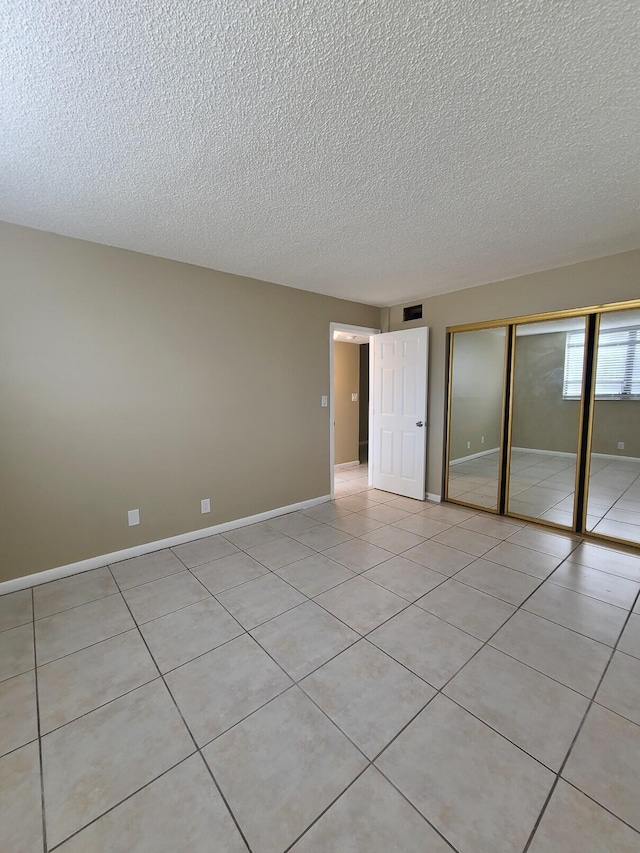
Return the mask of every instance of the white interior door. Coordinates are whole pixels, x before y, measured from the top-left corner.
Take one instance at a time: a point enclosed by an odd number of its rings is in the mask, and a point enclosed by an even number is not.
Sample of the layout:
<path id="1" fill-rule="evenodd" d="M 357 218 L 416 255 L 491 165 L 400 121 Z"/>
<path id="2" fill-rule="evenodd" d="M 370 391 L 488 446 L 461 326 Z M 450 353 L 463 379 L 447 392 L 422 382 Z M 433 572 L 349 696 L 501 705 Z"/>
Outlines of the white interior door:
<path id="1" fill-rule="evenodd" d="M 428 328 L 424 327 L 377 335 L 370 339 L 372 356 L 371 447 L 370 460 L 372 485 L 382 490 L 421 500 L 425 499 L 427 417 Z"/>

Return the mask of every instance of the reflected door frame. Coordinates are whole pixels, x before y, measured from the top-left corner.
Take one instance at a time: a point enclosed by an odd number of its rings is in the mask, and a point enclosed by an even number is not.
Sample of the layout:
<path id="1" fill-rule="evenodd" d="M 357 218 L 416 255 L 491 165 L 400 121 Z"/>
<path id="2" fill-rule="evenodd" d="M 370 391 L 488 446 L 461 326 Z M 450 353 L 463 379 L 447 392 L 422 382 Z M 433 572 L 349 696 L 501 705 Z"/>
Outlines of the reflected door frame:
<path id="1" fill-rule="evenodd" d="M 461 329 L 460 332 L 469 331 L 483 331 L 487 329 L 496 329 L 505 328 L 505 343 L 503 361 L 503 370 L 502 397 L 499 434 L 500 441 L 498 463 L 498 478 L 496 507 L 482 506 L 465 502 L 449 496 L 449 471 L 451 464 L 451 448 L 450 441 L 453 404 L 454 343 L 454 335 L 447 330 L 446 344 L 447 348 L 446 358 L 447 370 L 445 385 L 445 422 L 444 433 L 445 437 L 442 492 L 443 500 L 467 506 L 477 507 L 483 511 L 495 514 L 503 514 L 502 502 L 503 498 L 503 492 L 502 473 L 504 468 L 506 407 L 509 395 L 504 393 L 507 387 L 509 365 L 511 356 L 510 351 L 510 331 L 508 325 L 495 323 L 488 327 L 480 326 Z"/>

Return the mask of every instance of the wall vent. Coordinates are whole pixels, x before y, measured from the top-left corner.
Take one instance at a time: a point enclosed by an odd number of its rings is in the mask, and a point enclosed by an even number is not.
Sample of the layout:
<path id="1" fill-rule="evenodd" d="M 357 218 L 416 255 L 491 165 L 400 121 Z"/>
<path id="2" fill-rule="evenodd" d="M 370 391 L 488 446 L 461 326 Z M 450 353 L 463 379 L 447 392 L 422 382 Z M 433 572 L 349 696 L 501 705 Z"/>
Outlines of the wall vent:
<path id="1" fill-rule="evenodd" d="M 422 319 L 422 304 L 411 306 L 403 308 L 403 322 L 412 321 Z"/>

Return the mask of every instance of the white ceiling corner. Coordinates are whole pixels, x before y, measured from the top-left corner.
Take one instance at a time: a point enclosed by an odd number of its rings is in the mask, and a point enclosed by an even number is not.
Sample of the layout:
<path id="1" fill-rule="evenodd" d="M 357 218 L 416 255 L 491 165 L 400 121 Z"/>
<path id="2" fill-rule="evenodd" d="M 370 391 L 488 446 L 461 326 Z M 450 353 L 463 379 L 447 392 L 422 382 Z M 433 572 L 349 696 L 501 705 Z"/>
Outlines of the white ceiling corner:
<path id="1" fill-rule="evenodd" d="M 503 0 L 408 0 L 399 4 L 376 0 L 94 0 L 5 0 L 2 30 L 3 125 L 0 146 L 0 219 L 381 306 L 640 247 L 640 177 L 639 16 L 637 0 Z"/>

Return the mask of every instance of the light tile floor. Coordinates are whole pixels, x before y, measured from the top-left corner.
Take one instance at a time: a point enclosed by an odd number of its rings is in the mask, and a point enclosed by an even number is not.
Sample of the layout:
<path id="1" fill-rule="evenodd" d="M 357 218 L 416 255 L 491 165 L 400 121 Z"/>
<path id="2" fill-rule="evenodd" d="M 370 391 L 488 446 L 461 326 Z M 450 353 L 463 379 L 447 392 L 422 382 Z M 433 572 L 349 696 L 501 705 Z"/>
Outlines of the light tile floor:
<path id="1" fill-rule="evenodd" d="M 472 853 L 638 853 L 640 842 L 640 556 L 458 507 L 412 501 L 358 486 L 332 502 L 263 523 L 0 597 L 0 850 L 12 853 L 134 851 L 297 853 L 418 851 Z"/>
<path id="2" fill-rule="evenodd" d="M 534 451 L 514 451 L 512 455 L 509 509 L 515 513 L 572 527 L 573 521 L 575 458 L 538 453 Z M 607 459 L 594 456 L 591 461 L 586 527 L 590 531 L 640 544 L 640 461 Z M 450 469 L 449 497 L 481 507 L 495 509 L 498 484 L 498 451 L 468 461 L 452 465 Z M 343 491 L 348 485 L 341 483 Z"/>

